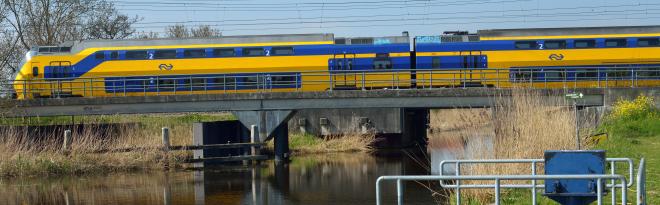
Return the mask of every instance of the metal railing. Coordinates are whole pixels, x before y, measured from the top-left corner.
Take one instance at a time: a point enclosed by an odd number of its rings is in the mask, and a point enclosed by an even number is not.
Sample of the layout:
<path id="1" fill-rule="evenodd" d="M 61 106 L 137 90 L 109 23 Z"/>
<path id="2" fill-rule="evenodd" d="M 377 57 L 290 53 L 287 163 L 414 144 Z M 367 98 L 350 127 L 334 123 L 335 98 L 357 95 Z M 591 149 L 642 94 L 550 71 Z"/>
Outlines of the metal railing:
<path id="1" fill-rule="evenodd" d="M 460 188 L 469 188 L 480 189 L 493 188 L 495 191 L 495 204 L 500 204 L 501 194 L 500 189 L 505 188 L 529 188 L 533 190 L 532 196 L 533 204 L 536 204 L 536 188 L 544 189 L 544 185 L 535 183 L 539 180 L 560 179 L 590 179 L 596 181 L 597 188 L 596 192 L 598 205 L 602 205 L 604 192 L 604 188 L 609 188 L 613 191 L 611 195 L 615 195 L 616 188 L 621 188 L 621 200 L 622 204 L 626 204 L 627 200 L 627 189 L 634 183 L 628 179 L 632 179 L 632 160 L 625 158 L 608 158 L 607 160 L 611 165 L 617 162 L 628 162 L 629 166 L 629 177 L 616 174 L 611 170 L 611 174 L 581 175 L 536 175 L 535 170 L 536 164 L 542 163 L 535 159 L 519 159 L 512 160 L 508 159 L 498 160 L 450 160 L 442 161 L 440 166 L 450 163 L 457 163 L 456 170 L 460 172 L 460 164 L 481 163 L 528 163 L 532 164 L 532 175 L 445 175 L 431 175 L 409 176 L 383 176 L 379 177 L 376 183 L 376 200 L 378 205 L 381 205 L 381 194 L 380 185 L 382 181 L 396 181 L 397 189 L 397 201 L 399 205 L 403 204 L 403 181 L 440 181 L 441 188 L 455 188 L 456 204 L 461 204 L 461 199 Z M 645 174 L 645 163 L 642 157 L 636 178 L 637 188 L 637 205 L 646 205 Z M 483 181 L 486 180 L 494 181 L 494 184 L 479 184 L 461 185 L 460 181 Z M 519 180 L 531 181 L 533 184 L 502 184 L 503 180 L 521 181 Z M 445 180 L 451 180 L 456 182 L 456 184 L 450 185 L 444 183 Z M 603 180 L 610 180 L 612 184 L 606 184 L 603 188 Z M 616 204 L 616 198 L 613 197 L 612 204 Z M 444 172 L 441 168 L 440 173 Z"/>
<path id="2" fill-rule="evenodd" d="M 56 97 L 67 95 L 73 95 L 89 97 L 107 96 L 165 95 L 219 93 L 291 91 L 349 89 L 408 89 L 414 87 L 420 89 L 486 87 L 509 88 L 531 87 L 536 88 L 567 88 L 590 87 L 596 88 L 660 86 L 660 66 L 635 67 L 583 67 L 492 69 L 464 69 L 370 70 L 281 72 L 257 73 L 227 73 L 184 75 L 150 76 L 105 76 L 16 80 L 8 80 L 0 82 L 1 93 L 6 94 L 13 92 L 17 94 Z"/>
<path id="3" fill-rule="evenodd" d="M 542 165 L 545 161 L 542 159 L 486 159 L 482 160 L 444 160 L 440 162 L 440 175 L 445 174 L 445 165 L 449 165 L 454 164 L 455 176 L 461 176 L 461 165 L 474 164 L 530 164 L 532 176 L 536 175 L 537 169 L 536 171 L 537 165 Z M 615 180 L 611 180 L 611 184 L 606 184 L 606 187 L 611 188 L 613 192 L 618 188 L 626 188 L 632 186 L 633 182 L 633 161 L 629 158 L 607 158 L 606 160 L 610 165 L 610 174 L 614 175 L 616 172 L 616 163 L 626 163 L 628 170 L 626 187 L 622 187 L 615 185 Z M 507 188 L 531 188 L 532 194 L 532 204 L 536 204 L 537 200 L 536 195 L 537 188 L 544 188 L 544 185 L 538 184 L 536 180 L 532 180 L 530 184 L 503 184 L 502 187 Z M 463 188 L 471 189 L 476 188 L 483 188 L 492 187 L 492 184 L 474 184 L 462 185 L 458 179 L 454 185 L 446 184 L 442 181 L 440 182 L 442 187 L 450 188 L 454 188 L 458 196 Z M 612 194 L 611 197 L 613 204 L 616 200 L 616 195 Z M 456 198 L 458 204 L 460 204 L 460 197 Z"/>
<path id="4" fill-rule="evenodd" d="M 620 181 L 620 185 L 624 187 L 627 182 L 625 177 L 621 175 L 482 175 L 460 176 L 444 176 L 422 175 L 417 176 L 382 176 L 377 179 L 376 186 L 376 197 L 377 205 L 381 205 L 381 196 L 380 185 L 382 181 L 388 181 L 395 180 L 397 184 L 397 201 L 399 205 L 403 205 L 403 181 L 423 181 L 452 180 L 459 180 L 463 181 L 474 180 L 478 181 L 489 180 L 494 181 L 494 185 L 486 188 L 493 188 L 495 191 L 495 204 L 499 205 L 501 200 L 501 188 L 506 188 L 501 186 L 501 181 L 506 180 L 535 180 L 584 179 L 590 179 L 596 181 L 597 190 L 596 191 L 598 204 L 602 205 L 604 191 L 602 186 L 603 180 L 615 180 Z M 627 203 L 627 189 L 621 189 L 622 200 L 621 198 L 622 205 Z M 457 193 L 455 197 L 461 197 Z"/>

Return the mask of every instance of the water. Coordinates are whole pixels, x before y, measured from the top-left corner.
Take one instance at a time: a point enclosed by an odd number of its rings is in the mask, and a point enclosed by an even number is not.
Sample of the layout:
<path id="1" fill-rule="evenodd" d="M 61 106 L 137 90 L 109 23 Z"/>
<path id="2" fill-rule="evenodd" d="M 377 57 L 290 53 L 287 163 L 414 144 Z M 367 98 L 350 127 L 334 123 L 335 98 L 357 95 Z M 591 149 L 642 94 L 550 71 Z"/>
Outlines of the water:
<path id="1" fill-rule="evenodd" d="M 111 174 L 100 176 L 91 176 L 0 180 L 0 204 L 177 204 L 346 204 L 375 204 L 375 184 L 378 177 L 384 175 L 406 175 L 429 174 L 428 159 L 419 156 L 415 161 L 402 151 L 392 153 L 382 154 L 351 153 L 347 154 L 329 154 L 294 157 L 291 163 L 276 166 L 273 161 L 266 161 L 255 167 L 239 167 L 207 169 L 202 171 L 185 171 Z M 405 204 L 436 204 L 430 191 L 414 182 L 406 183 Z M 382 188 L 386 204 L 395 204 L 396 192 L 394 182 L 385 184 Z"/>

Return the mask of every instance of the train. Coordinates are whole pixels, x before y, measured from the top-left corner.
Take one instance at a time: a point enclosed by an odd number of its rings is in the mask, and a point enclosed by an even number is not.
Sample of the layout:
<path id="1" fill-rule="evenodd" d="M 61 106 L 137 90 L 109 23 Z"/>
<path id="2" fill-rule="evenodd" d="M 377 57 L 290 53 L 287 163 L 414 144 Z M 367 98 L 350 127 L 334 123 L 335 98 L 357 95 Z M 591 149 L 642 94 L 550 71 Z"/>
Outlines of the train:
<path id="1" fill-rule="evenodd" d="M 272 92 L 296 92 L 347 89 L 378 89 L 393 88 L 406 89 L 460 87 L 542 87 L 546 88 L 591 87 L 660 86 L 660 26 L 626 26 L 619 27 L 544 28 L 479 30 L 475 33 L 460 31 L 444 32 L 440 35 L 411 37 L 405 32 L 400 36 L 343 38 L 328 34 L 314 34 L 227 36 L 210 38 L 102 40 L 88 40 L 63 43 L 57 46 L 37 46 L 27 53 L 12 82 L 15 98 L 24 99 L 62 97 L 91 97 L 238 93 L 259 92 L 266 89 Z"/>

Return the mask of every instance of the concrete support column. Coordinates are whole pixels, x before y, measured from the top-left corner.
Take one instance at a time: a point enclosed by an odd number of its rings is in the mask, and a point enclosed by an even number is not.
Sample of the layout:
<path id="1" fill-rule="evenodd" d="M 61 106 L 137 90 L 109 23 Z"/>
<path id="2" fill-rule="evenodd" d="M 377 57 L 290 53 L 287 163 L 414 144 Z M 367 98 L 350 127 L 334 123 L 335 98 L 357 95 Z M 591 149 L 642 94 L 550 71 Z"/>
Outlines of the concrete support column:
<path id="1" fill-rule="evenodd" d="M 287 162 L 289 159 L 289 154 L 290 156 L 289 149 L 288 128 L 287 123 L 284 123 L 281 125 L 273 131 L 274 139 L 274 143 L 275 161 L 278 162 Z"/>

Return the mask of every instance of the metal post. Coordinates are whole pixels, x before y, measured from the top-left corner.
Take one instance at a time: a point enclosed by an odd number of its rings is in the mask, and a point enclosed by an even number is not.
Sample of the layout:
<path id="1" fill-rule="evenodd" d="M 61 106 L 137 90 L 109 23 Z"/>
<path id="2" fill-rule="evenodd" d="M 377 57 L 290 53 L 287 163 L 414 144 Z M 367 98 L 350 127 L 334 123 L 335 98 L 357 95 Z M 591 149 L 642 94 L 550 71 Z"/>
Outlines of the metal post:
<path id="1" fill-rule="evenodd" d="M 332 91 L 333 89 L 333 76 L 332 72 L 334 71 L 330 70 L 329 73 L 329 79 L 330 77 L 329 81 L 330 85 L 329 83 L 329 90 Z"/>
<path id="2" fill-rule="evenodd" d="M 71 150 L 72 138 L 72 134 L 71 130 L 65 130 L 64 133 L 63 147 L 62 148 L 63 152 L 67 153 Z"/>
<path id="3" fill-rule="evenodd" d="M 499 205 L 500 203 L 500 181 L 499 179 L 495 179 L 495 205 Z"/>
<path id="4" fill-rule="evenodd" d="M 403 205 L 403 185 L 401 180 L 399 180 L 401 179 L 397 180 L 397 199 L 398 205 Z"/>
<path id="5" fill-rule="evenodd" d="M 575 124 L 576 140 L 576 144 L 577 150 L 580 150 L 581 145 L 580 141 L 579 130 L 579 121 L 578 110 L 577 106 L 576 99 L 573 99 L 574 103 L 575 122 Z"/>
<path id="6" fill-rule="evenodd" d="M 380 184 L 381 178 L 378 178 L 376 184 L 376 205 L 381 205 L 381 201 Z"/>
<path id="7" fill-rule="evenodd" d="M 126 96 L 126 80 L 127 79 L 123 78 L 123 96 Z"/>
<path id="8" fill-rule="evenodd" d="M 624 205 L 627 204 L 627 190 L 626 185 L 627 183 L 625 178 L 621 180 L 622 189 L 621 187 L 622 193 L 622 203 L 620 204 Z"/>
<path id="9" fill-rule="evenodd" d="M 602 205 L 603 204 L 602 195 L 602 180 L 603 179 L 599 178 L 597 180 L 597 203 L 598 205 Z M 613 195 L 616 193 L 612 193 Z"/>
<path id="10" fill-rule="evenodd" d="M 536 191 L 536 180 L 532 180 L 532 205 L 536 205 L 537 204 Z M 532 168 L 532 175 L 536 175 L 536 162 L 531 162 Z"/>
<path id="11" fill-rule="evenodd" d="M 251 143 L 258 143 L 260 140 L 259 132 L 258 127 L 257 125 L 251 125 L 250 133 L 251 139 Z M 255 147 L 257 146 L 252 146 L 251 149 L 251 154 L 254 155 L 259 155 L 259 148 Z"/>
<path id="12" fill-rule="evenodd" d="M 456 180 L 456 199 L 457 205 L 460 205 L 461 203 L 461 199 L 460 184 L 460 180 Z M 460 162 L 456 162 L 455 165 L 455 174 L 456 176 L 460 176 Z"/>
<path id="13" fill-rule="evenodd" d="M 367 71 L 362 71 L 362 89 L 363 91 L 366 90 L 365 85 L 366 81 L 365 76 L 366 78 L 366 74 L 365 72 Z"/>
<path id="14" fill-rule="evenodd" d="M 90 80 L 91 87 L 91 91 L 90 95 L 93 96 L 94 96 L 94 92 L 93 94 L 94 90 L 94 86 L 93 79 L 92 77 Z"/>
<path id="15" fill-rule="evenodd" d="M 613 179 L 611 181 L 611 200 L 612 204 L 616 204 L 616 181 L 617 180 Z M 610 163 L 611 167 L 611 174 L 614 175 L 616 170 L 615 165 L 616 164 L 615 161 L 611 161 Z M 626 188 L 624 187 L 623 187 L 621 188 Z"/>
<path id="16" fill-rule="evenodd" d="M 643 157 L 640 161 L 640 163 L 637 176 L 637 205 L 646 205 L 647 203 L 646 196 L 645 177 L 646 179 L 645 172 L 645 160 Z"/>
<path id="17" fill-rule="evenodd" d="M 162 136 L 163 150 L 165 151 L 169 151 L 170 149 L 170 141 L 169 128 L 165 127 L 163 127 L 162 130 Z"/>

